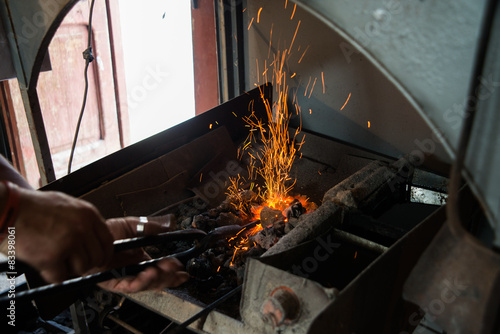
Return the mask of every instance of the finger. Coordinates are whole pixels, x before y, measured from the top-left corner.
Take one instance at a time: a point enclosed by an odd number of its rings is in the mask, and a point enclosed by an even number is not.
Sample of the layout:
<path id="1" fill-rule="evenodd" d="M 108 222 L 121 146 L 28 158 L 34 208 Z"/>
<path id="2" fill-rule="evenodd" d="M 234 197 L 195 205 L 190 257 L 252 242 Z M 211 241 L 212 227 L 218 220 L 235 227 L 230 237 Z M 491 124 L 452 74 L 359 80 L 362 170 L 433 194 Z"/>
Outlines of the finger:
<path id="1" fill-rule="evenodd" d="M 151 284 L 151 289 L 160 289 L 171 288 L 176 287 L 184 283 L 189 280 L 190 276 L 187 272 L 181 271 L 180 271 L 173 273 L 169 273 L 167 277 L 163 275 L 161 279 L 157 280 Z"/>
<path id="2" fill-rule="evenodd" d="M 87 253 L 86 248 L 84 244 L 80 244 L 75 246 L 70 252 L 68 261 L 69 263 L 69 273 L 72 275 L 81 275 L 87 272 L 91 268 L 89 256 Z"/>
<path id="3" fill-rule="evenodd" d="M 56 263 L 52 266 L 44 268 L 40 271 L 40 275 L 46 282 L 51 283 L 59 283 L 70 277 L 70 272 L 69 265 L 67 261 L 63 261 L 59 263 Z"/>
<path id="4" fill-rule="evenodd" d="M 136 277 L 130 284 L 128 287 L 131 292 L 136 292 L 146 290 L 151 290 L 153 289 L 158 290 L 170 287 L 175 287 L 183 283 L 189 279 L 189 274 L 185 272 L 175 271 L 168 270 L 166 271 L 158 267 L 150 267 L 145 270 L 138 275 Z"/>
<path id="5" fill-rule="evenodd" d="M 186 282 L 189 278 L 189 274 L 183 271 L 183 266 L 177 259 L 173 258 L 169 258 L 159 262 L 157 266 L 160 275 L 156 281 L 156 288 L 174 287 Z"/>
<path id="6" fill-rule="evenodd" d="M 87 232 L 83 241 L 84 248 L 89 260 L 89 268 L 98 267 L 107 264 L 106 259 L 107 261 L 107 254 L 105 254 L 105 246 L 101 244 L 100 240 L 98 237 L 99 230 L 95 228 Z"/>
<path id="7" fill-rule="evenodd" d="M 172 231 L 177 229 L 177 220 L 175 215 L 173 214 L 167 214 L 167 215 L 155 217 L 150 217 L 148 221 L 158 223 L 159 229 L 156 233 L 160 233 L 165 232 Z"/>
<path id="8" fill-rule="evenodd" d="M 183 264 L 177 259 L 172 257 L 170 257 L 162 260 L 157 263 L 157 266 L 164 271 L 171 271 L 173 272 L 183 270 L 184 268 Z"/>
<path id="9" fill-rule="evenodd" d="M 112 262 L 112 267 L 117 268 L 133 264 L 152 259 L 141 249 L 131 249 L 114 254 Z"/>
<path id="10" fill-rule="evenodd" d="M 125 220 L 127 224 L 130 224 L 131 228 L 135 233 L 134 236 L 137 236 L 137 232 L 140 230 L 143 230 L 142 235 L 154 235 L 171 231 L 176 228 L 176 220 L 175 215 L 169 213 L 169 215 L 158 217 L 127 217 Z"/>
<path id="11" fill-rule="evenodd" d="M 129 288 L 131 292 L 136 292 L 151 289 L 152 287 L 160 277 L 159 269 L 155 267 L 149 267 L 143 271 L 138 274 L 132 282 L 130 282 Z"/>
<path id="12" fill-rule="evenodd" d="M 132 281 L 136 278 L 123 278 L 121 279 L 115 279 L 110 281 L 104 282 L 104 286 L 102 285 L 103 283 L 100 283 L 101 286 L 107 289 L 112 291 L 126 293 L 130 293 L 135 292 L 130 289 L 130 285 Z"/>
<path id="13" fill-rule="evenodd" d="M 112 260 L 113 254 L 113 243 L 114 239 L 110 231 L 105 223 L 96 223 L 93 228 L 95 239 L 97 241 L 96 245 L 98 248 L 96 252 L 99 254 L 100 259 L 96 260 L 97 266 L 103 266 L 108 264 Z"/>

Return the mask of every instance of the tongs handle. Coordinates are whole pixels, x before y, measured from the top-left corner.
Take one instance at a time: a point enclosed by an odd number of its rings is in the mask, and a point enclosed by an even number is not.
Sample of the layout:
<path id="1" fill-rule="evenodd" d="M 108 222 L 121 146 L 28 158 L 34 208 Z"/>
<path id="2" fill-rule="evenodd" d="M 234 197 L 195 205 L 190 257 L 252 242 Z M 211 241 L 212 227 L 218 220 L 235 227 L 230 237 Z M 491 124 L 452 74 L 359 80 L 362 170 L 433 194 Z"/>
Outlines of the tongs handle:
<path id="1" fill-rule="evenodd" d="M 114 243 L 114 251 L 117 252 L 130 249 L 163 243 L 174 241 L 190 241 L 205 237 L 207 233 L 201 230 L 195 229 L 190 229 L 188 230 L 180 230 L 172 232 L 168 232 L 155 235 L 151 235 L 126 239 L 116 240 Z"/>
<path id="2" fill-rule="evenodd" d="M 165 258 L 174 257 L 185 264 L 188 260 L 199 252 L 199 245 L 197 245 L 183 252 L 130 265 L 119 268 L 85 276 L 67 280 L 60 283 L 51 284 L 16 293 L 16 302 L 28 301 L 36 297 L 41 297 L 46 295 L 60 293 L 72 290 L 85 288 L 107 280 L 129 276 L 135 276 L 146 268 L 154 265 Z M 118 240 L 114 242 L 114 251 L 116 252 L 165 242 L 176 241 L 192 241 L 206 237 L 207 233 L 200 230 L 193 229 L 168 232 L 160 234 L 134 238 Z M 20 275 L 22 269 L 25 271 L 35 270 L 32 267 L 20 261 L 16 261 L 16 267 Z M 9 272 L 8 262 L 2 262 L 0 265 L 0 272 Z M 5 296 L 0 296 L 0 305 L 9 299 Z"/>
<path id="3" fill-rule="evenodd" d="M 119 252 L 125 250 L 174 241 L 191 241 L 203 238 L 208 234 L 202 230 L 194 229 L 182 230 L 171 232 L 162 233 L 157 235 L 152 235 L 126 239 L 116 240 L 114 243 L 114 252 Z M 15 265 L 17 273 L 21 274 L 26 271 L 33 270 L 30 266 L 21 261 L 17 260 Z M 6 272 L 10 272 L 8 261 L 2 261 L 0 264 L 0 273 Z"/>
<path id="4" fill-rule="evenodd" d="M 143 246 L 165 241 L 182 240 L 195 240 L 199 237 L 204 237 L 195 246 L 183 252 L 130 265 L 117 269 L 110 270 L 68 280 L 61 283 L 51 284 L 16 293 L 16 303 L 27 302 L 36 297 L 40 297 L 88 287 L 100 282 L 116 278 L 136 275 L 147 267 L 152 266 L 166 258 L 174 257 L 184 264 L 190 259 L 202 253 L 212 243 L 218 240 L 223 239 L 231 235 L 236 235 L 241 231 L 255 226 L 260 221 L 255 221 L 244 226 L 226 226 L 218 228 L 208 234 L 199 230 L 191 230 L 171 232 L 166 233 L 155 236 L 151 236 L 120 240 L 114 243 L 115 251 L 119 251 Z M 5 296 L 0 296 L 0 308 L 10 300 Z"/>
<path id="5" fill-rule="evenodd" d="M 190 249 L 183 252 L 163 257 L 141 262 L 137 264 L 129 265 L 119 268 L 93 274 L 64 281 L 61 283 L 57 283 L 46 285 L 28 290 L 16 292 L 15 297 L 16 303 L 28 302 L 33 299 L 49 295 L 53 295 L 69 291 L 86 288 L 107 280 L 129 276 L 135 276 L 146 268 L 155 264 L 167 258 L 175 257 L 182 262 L 186 261 L 199 252 L 198 246 L 195 246 Z M 10 299 L 5 294 L 0 297 L 0 304 L 3 308 L 4 303 L 8 303 Z"/>

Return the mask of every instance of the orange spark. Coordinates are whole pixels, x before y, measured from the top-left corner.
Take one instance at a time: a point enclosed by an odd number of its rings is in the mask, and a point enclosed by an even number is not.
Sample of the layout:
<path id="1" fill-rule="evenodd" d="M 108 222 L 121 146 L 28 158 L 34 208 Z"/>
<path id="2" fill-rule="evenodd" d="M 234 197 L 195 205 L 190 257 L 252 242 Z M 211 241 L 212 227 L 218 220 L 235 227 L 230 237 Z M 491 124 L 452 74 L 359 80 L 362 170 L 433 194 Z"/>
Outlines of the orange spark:
<path id="1" fill-rule="evenodd" d="M 305 90 L 304 96 L 307 96 L 307 92 L 311 79 L 311 77 L 309 77 L 309 80 Z"/>
<path id="2" fill-rule="evenodd" d="M 357 256 L 357 251 L 355 251 L 354 257 L 356 260 Z"/>
<path id="3" fill-rule="evenodd" d="M 256 58 L 256 67 L 257 71 L 256 69 L 257 77 L 257 82 L 260 82 L 260 76 L 259 69 L 258 58 Z"/>
<path id="4" fill-rule="evenodd" d="M 317 78 L 315 78 L 315 79 L 312 86 L 310 93 L 308 97 L 309 99 L 311 97 L 315 84 L 317 80 Z"/>
<path id="5" fill-rule="evenodd" d="M 370 121 L 367 122 L 368 128 L 372 127 L 371 126 L 371 125 Z"/>
<path id="6" fill-rule="evenodd" d="M 263 8 L 264 7 L 260 7 L 260 8 L 257 15 L 257 23 L 259 23 L 260 19 L 260 15 Z"/>
<path id="7" fill-rule="evenodd" d="M 201 184 L 203 174 L 202 172 L 200 175 L 200 182 Z"/>
<path id="8" fill-rule="evenodd" d="M 212 125 L 213 127 L 212 122 L 209 126 L 209 129 L 212 129 Z"/>
<path id="9" fill-rule="evenodd" d="M 309 48 L 309 45 L 308 45 L 301 57 L 298 62 L 298 63 L 302 63 L 301 62 L 306 53 Z"/>
<path id="10" fill-rule="evenodd" d="M 251 30 L 250 29 L 254 20 L 253 16 L 252 18 L 249 25 L 248 26 L 247 30 Z"/>
<path id="11" fill-rule="evenodd" d="M 323 94 L 325 94 L 325 89 L 324 74 L 322 70 L 321 74 L 323 89 Z"/>
<path id="12" fill-rule="evenodd" d="M 293 38 L 288 51 L 288 53 L 289 55 L 292 48 L 293 44 L 297 34 L 301 21 L 300 19 L 299 21 L 296 28 Z"/>
<path id="13" fill-rule="evenodd" d="M 270 31 L 269 43 L 268 54 L 268 59 L 270 56 L 270 54 L 272 42 L 273 24 L 274 23 L 272 23 Z"/>
<path id="14" fill-rule="evenodd" d="M 342 111 L 347 104 L 351 96 L 351 93 L 349 93 L 348 97 L 344 104 L 341 108 L 340 111 Z"/>
<path id="15" fill-rule="evenodd" d="M 264 82 L 268 82 L 267 71 L 267 60 L 265 60 L 264 66 L 265 70 L 263 74 L 264 77 L 265 75 L 265 78 L 263 78 Z"/>
<path id="16" fill-rule="evenodd" d="M 294 7 L 290 20 L 292 20 L 294 16 L 296 8 L 296 4 L 295 3 Z"/>
<path id="17" fill-rule="evenodd" d="M 312 109 L 309 109 L 309 114 L 312 114 Z"/>
<path id="18" fill-rule="evenodd" d="M 258 218 L 261 212 L 253 208 L 249 209 L 240 194 L 243 184 L 251 183 L 251 189 L 258 189 L 258 195 L 268 207 L 278 207 L 287 201 L 287 194 L 293 187 L 296 181 L 290 175 L 292 165 L 305 140 L 297 144 L 296 137 L 301 128 L 302 120 L 295 134 L 291 133 L 288 128 L 290 117 L 294 111 L 300 116 L 301 109 L 297 102 L 296 91 L 294 91 L 293 103 L 289 105 L 288 86 L 286 80 L 296 77 L 296 73 L 289 75 L 287 63 L 302 21 L 298 20 L 294 34 L 289 46 L 283 45 L 283 41 L 278 40 L 277 47 L 272 44 L 273 34 L 273 24 L 269 33 L 268 57 L 263 64 L 256 60 L 257 77 L 258 81 L 273 81 L 273 90 L 277 93 L 274 101 L 263 100 L 267 115 L 267 120 L 263 120 L 257 117 L 253 111 L 253 103 L 249 103 L 250 116 L 244 116 L 243 119 L 249 129 L 249 133 L 243 145 L 239 148 L 237 154 L 240 159 L 244 154 L 250 159 L 247 168 L 249 178 L 243 178 L 239 176 L 230 179 L 230 186 L 226 192 L 234 198 L 233 205 L 248 217 Z M 248 245 L 239 243 L 234 252 L 232 262 L 236 257 L 238 251 L 243 251 Z M 316 77 L 309 93 L 309 88 L 312 81 L 310 76 L 306 89 L 305 96 L 312 93 L 317 79 Z M 264 185 L 260 186 L 253 182 L 258 177 L 262 177 Z M 303 59 L 309 47 L 308 45 L 303 52 L 299 62 Z M 255 18 L 260 23 L 261 8 Z M 253 145 L 256 141 L 260 142 L 258 148 Z M 273 54 L 270 50 L 273 45 Z M 264 97 L 263 91 L 260 96 Z M 249 25 L 249 29 L 253 21 Z"/>
<path id="19" fill-rule="evenodd" d="M 285 0 L 285 10 L 287 8 L 287 4 L 288 0 Z"/>

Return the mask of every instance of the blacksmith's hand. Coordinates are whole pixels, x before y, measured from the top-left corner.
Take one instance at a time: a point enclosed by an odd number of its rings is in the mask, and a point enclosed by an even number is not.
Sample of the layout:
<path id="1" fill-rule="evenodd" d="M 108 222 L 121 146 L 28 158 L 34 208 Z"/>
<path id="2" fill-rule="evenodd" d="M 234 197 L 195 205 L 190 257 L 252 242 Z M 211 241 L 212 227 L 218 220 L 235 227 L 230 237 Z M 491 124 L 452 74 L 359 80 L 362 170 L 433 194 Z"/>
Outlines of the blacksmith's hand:
<path id="1" fill-rule="evenodd" d="M 16 257 L 39 271 L 43 279 L 50 283 L 62 281 L 69 278 L 82 275 L 94 267 L 107 265 L 113 257 L 113 238 L 103 218 L 95 207 L 87 202 L 59 192 L 40 191 L 18 188 L 19 194 L 19 208 L 15 223 Z"/>
<path id="2" fill-rule="evenodd" d="M 169 287 L 174 287 L 179 285 L 188 280 L 189 276 L 183 269 L 182 265 L 176 258 L 168 258 L 156 264 L 156 266 L 149 267 L 134 277 L 114 279 L 106 282 L 100 283 L 100 287 L 116 292 L 131 293 L 146 290 L 160 290 Z M 170 231 L 175 229 L 175 217 L 171 215 L 160 217 L 148 218 L 146 223 L 144 217 L 129 217 L 109 219 L 106 223 L 115 240 L 137 237 L 139 233 L 145 235 L 151 235 Z M 102 270 L 117 268 L 151 259 L 147 253 L 141 248 L 115 253 L 111 265 L 106 268 L 98 268 Z"/>

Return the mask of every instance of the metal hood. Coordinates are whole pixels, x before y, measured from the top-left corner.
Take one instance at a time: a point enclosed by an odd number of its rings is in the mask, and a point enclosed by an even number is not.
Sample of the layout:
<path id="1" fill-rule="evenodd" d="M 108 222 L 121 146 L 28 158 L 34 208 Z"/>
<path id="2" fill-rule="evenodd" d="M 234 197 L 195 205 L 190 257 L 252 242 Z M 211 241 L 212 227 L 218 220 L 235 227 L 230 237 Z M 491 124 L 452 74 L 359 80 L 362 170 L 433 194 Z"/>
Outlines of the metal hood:
<path id="1" fill-rule="evenodd" d="M 425 159 L 430 155 L 436 155 L 443 160 L 454 160 L 463 122 L 469 115 L 470 108 L 478 105 L 472 135 L 469 143 L 464 175 L 482 204 L 488 218 L 495 231 L 494 245 L 500 248 L 500 187 L 500 175 L 495 171 L 500 162 L 500 134 L 495 129 L 499 123 L 500 93 L 500 10 L 497 6 L 489 36 L 487 51 L 479 88 L 470 97 L 469 88 L 477 47 L 482 36 L 480 30 L 486 10 L 486 1 L 461 0 L 452 2 L 383 0 L 367 1 L 340 1 L 296 0 L 297 5 L 321 21 L 344 39 L 338 46 L 338 50 L 348 62 L 361 54 L 379 69 L 411 104 L 432 131 L 432 135 L 418 139 L 420 144 L 413 153 L 420 159 Z M 442 145 L 444 152 L 438 149 Z"/>

